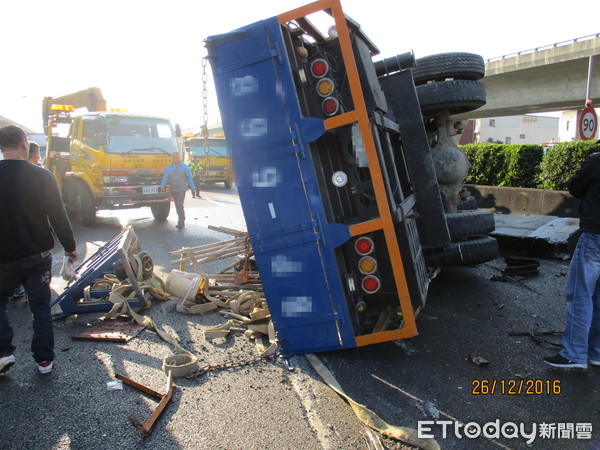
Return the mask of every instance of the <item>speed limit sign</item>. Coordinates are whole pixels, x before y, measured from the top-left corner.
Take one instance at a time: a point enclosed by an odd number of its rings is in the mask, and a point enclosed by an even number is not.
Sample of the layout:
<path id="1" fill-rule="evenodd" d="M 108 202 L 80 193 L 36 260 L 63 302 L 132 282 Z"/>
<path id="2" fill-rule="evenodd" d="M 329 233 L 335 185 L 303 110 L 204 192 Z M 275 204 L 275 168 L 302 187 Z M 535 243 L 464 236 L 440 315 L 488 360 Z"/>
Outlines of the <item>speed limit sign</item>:
<path id="1" fill-rule="evenodd" d="M 593 107 L 587 107 L 583 109 L 579 118 L 578 128 L 579 134 L 582 140 L 590 140 L 594 138 L 598 129 L 598 125 L 597 116 Z"/>

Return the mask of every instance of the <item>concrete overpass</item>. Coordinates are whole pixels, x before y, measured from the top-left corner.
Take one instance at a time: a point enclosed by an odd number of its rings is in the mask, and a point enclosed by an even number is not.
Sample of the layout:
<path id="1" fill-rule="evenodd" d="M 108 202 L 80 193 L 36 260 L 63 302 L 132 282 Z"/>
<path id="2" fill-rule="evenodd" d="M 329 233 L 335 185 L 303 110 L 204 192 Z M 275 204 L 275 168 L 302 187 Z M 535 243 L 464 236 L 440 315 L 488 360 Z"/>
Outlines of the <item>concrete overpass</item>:
<path id="1" fill-rule="evenodd" d="M 506 116 L 553 111 L 583 109 L 586 100 L 589 58 L 600 54 L 600 33 L 593 35 L 488 60 L 485 65 L 486 75 L 482 80 L 487 88 L 487 104 L 476 110 L 455 117 L 466 119 Z M 593 70 L 591 98 L 595 107 L 600 107 L 600 57 L 596 57 Z"/>

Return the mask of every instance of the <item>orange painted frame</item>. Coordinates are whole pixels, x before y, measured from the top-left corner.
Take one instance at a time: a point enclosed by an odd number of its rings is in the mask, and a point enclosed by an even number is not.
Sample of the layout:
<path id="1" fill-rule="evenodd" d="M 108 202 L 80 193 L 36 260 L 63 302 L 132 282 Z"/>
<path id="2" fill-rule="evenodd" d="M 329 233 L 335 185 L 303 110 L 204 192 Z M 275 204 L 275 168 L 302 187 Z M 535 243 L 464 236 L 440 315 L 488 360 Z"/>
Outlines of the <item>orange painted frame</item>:
<path id="1" fill-rule="evenodd" d="M 359 336 L 355 338 L 357 346 L 361 346 L 398 339 L 411 337 L 417 334 L 416 323 L 400 251 L 382 175 L 371 125 L 367 111 L 352 47 L 348 26 L 339 0 L 320 0 L 277 16 L 279 24 L 284 24 L 319 11 L 330 10 L 337 30 L 343 60 L 355 109 L 349 112 L 324 120 L 325 129 L 329 130 L 354 123 L 358 123 L 369 166 L 380 218 L 350 226 L 351 237 L 373 231 L 382 230 L 384 234 L 404 322 L 404 328 Z"/>

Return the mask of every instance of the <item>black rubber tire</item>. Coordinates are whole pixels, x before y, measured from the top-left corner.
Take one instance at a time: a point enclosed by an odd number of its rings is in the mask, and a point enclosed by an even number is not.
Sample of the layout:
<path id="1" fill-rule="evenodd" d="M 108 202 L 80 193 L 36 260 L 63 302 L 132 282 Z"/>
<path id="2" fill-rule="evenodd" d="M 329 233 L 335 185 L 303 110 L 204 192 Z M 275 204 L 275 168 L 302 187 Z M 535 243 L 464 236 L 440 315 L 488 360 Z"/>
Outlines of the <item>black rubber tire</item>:
<path id="1" fill-rule="evenodd" d="M 495 224 L 494 213 L 490 211 L 480 210 L 468 210 L 468 211 L 446 214 L 446 218 L 450 235 L 452 240 L 485 235 L 495 230 Z"/>
<path id="2" fill-rule="evenodd" d="M 169 215 L 170 209 L 170 201 L 166 202 L 155 203 L 150 206 L 151 211 L 153 216 L 156 221 L 165 221 Z"/>
<path id="3" fill-rule="evenodd" d="M 498 256 L 498 244 L 496 239 L 489 236 L 478 238 L 454 244 L 460 246 L 461 261 L 462 265 L 475 265 L 490 261 L 494 259 Z"/>
<path id="4" fill-rule="evenodd" d="M 421 85 L 416 87 L 417 94 L 423 114 L 448 110 L 451 115 L 472 111 L 486 104 L 486 88 L 484 84 L 478 81 L 466 80 L 451 80 Z"/>
<path id="5" fill-rule="evenodd" d="M 142 279 L 144 280 L 148 279 L 152 277 L 153 273 L 154 266 L 152 258 L 147 252 L 141 251 L 136 255 L 140 260 L 142 264 Z"/>
<path id="6" fill-rule="evenodd" d="M 413 77 L 416 85 L 420 85 L 432 81 L 443 81 L 448 78 L 477 81 L 484 77 L 485 71 L 485 64 L 483 59 L 480 55 L 462 52 L 451 52 L 432 55 L 416 59 L 416 66 L 413 70 Z"/>
<path id="7" fill-rule="evenodd" d="M 431 266 L 470 266 L 490 261 L 494 259 L 498 256 L 498 244 L 495 238 L 488 236 L 475 238 L 461 242 L 452 242 L 440 248 L 434 249 L 425 255 L 426 263 Z"/>
<path id="8" fill-rule="evenodd" d="M 93 197 L 89 189 L 82 182 L 78 182 L 75 187 L 75 198 L 74 202 L 75 210 L 75 214 L 78 220 L 82 225 L 91 227 L 95 225 L 96 219 L 96 211 Z"/>
<path id="9" fill-rule="evenodd" d="M 458 202 L 457 209 L 460 211 L 474 210 L 478 208 L 478 203 L 475 197 L 471 196 L 466 199 L 459 203 Z"/>

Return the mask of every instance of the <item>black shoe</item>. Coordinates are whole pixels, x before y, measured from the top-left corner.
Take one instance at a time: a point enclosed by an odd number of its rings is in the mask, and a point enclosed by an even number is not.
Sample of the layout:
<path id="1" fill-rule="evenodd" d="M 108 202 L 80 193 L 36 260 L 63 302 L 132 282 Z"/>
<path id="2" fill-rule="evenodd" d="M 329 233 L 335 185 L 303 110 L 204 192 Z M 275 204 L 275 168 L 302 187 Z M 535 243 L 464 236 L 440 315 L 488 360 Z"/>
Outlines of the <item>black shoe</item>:
<path id="1" fill-rule="evenodd" d="M 549 365 L 556 368 L 569 369 L 574 369 L 587 370 L 587 363 L 579 363 L 568 360 L 559 354 L 555 355 L 550 357 L 544 357 L 544 362 Z"/>
<path id="2" fill-rule="evenodd" d="M 176 225 L 176 226 L 177 229 L 181 229 L 185 227 L 184 226 L 183 224 L 179 225 L 180 224 Z"/>

